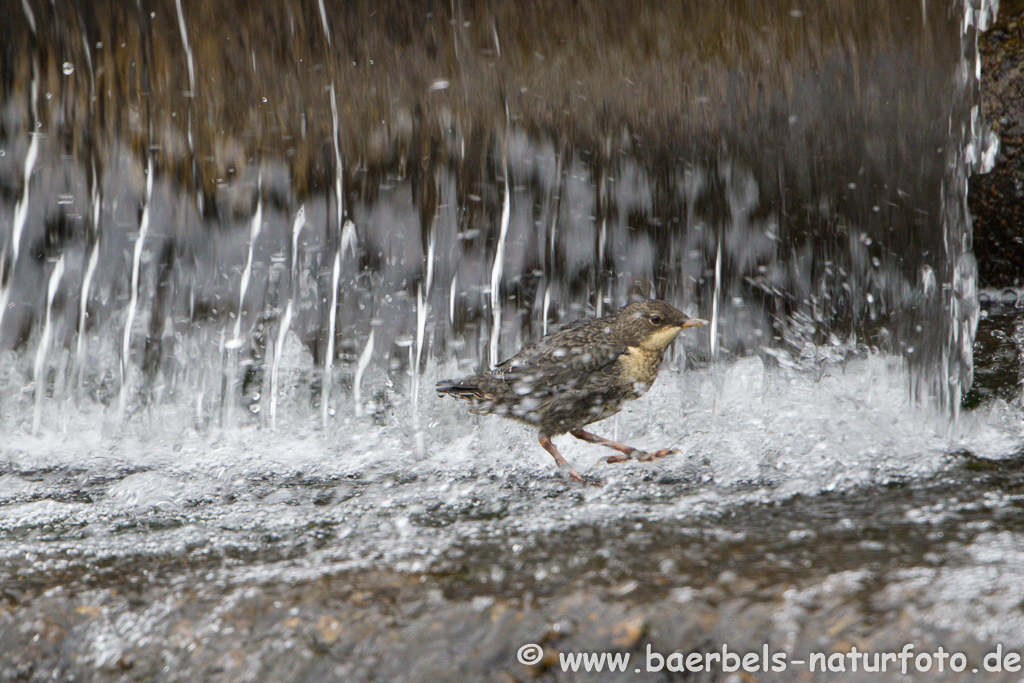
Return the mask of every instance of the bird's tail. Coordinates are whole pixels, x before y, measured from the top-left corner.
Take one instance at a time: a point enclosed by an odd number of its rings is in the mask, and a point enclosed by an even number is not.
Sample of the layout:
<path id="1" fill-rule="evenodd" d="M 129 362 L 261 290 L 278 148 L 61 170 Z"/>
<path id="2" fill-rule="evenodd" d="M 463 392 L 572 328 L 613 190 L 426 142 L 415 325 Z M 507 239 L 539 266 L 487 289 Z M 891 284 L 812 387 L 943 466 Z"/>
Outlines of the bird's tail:
<path id="1" fill-rule="evenodd" d="M 436 384 L 436 390 L 439 395 L 449 395 L 468 400 L 484 398 L 484 394 L 478 385 L 469 378 L 462 380 L 445 380 L 441 381 Z"/>

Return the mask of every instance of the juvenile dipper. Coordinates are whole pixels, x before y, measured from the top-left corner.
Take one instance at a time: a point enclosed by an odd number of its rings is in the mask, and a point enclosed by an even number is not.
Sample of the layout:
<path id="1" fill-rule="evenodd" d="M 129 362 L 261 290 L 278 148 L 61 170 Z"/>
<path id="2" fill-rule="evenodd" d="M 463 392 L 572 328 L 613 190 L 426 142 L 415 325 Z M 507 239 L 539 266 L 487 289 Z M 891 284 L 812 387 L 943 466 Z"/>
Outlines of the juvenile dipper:
<path id="1" fill-rule="evenodd" d="M 490 371 L 475 374 L 460 380 L 441 381 L 435 386 L 440 395 L 450 395 L 470 401 L 473 413 L 501 415 L 535 427 L 539 430 L 539 441 L 561 467 L 569 468 L 569 476 L 578 481 L 586 481 L 569 464 L 550 439 L 567 432 L 579 439 L 617 450 L 621 455 L 607 457 L 606 462 L 621 462 L 631 459 L 647 461 L 672 454 L 670 449 L 644 452 L 585 431 L 582 427 L 615 414 L 625 401 L 638 398 L 648 390 L 655 380 L 666 349 L 683 329 L 706 325 L 706 320 L 691 318 L 663 301 L 649 300 L 633 303 L 607 316 L 575 321 L 522 350 Z"/>

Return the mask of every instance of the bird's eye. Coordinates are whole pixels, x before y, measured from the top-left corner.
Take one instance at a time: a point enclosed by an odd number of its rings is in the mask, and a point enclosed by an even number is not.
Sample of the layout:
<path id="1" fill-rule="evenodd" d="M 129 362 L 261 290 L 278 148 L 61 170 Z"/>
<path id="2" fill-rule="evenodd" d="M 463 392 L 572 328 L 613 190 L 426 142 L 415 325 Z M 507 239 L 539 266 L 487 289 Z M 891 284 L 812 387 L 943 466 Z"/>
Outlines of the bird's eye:
<path id="1" fill-rule="evenodd" d="M 662 324 L 663 320 L 662 316 L 658 314 L 652 314 L 649 319 L 652 324 L 657 325 Z"/>

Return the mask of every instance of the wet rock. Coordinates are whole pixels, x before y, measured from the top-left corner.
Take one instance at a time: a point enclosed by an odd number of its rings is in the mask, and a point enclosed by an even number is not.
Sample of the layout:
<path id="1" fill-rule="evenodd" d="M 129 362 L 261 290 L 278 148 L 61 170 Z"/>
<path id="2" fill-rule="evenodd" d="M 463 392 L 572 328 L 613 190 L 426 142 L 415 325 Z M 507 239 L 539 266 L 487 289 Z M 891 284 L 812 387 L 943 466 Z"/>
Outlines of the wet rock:
<path id="1" fill-rule="evenodd" d="M 1000 149 L 990 173 L 973 175 L 969 182 L 969 206 L 974 218 L 974 248 L 978 261 L 980 281 L 985 285 L 993 287 L 1015 286 L 1024 282 L 1024 170 L 1024 2 L 1020 0 L 1004 0 L 1000 5 L 998 17 L 993 27 L 979 37 L 979 48 L 982 62 L 981 81 L 982 115 L 1000 139 Z"/>

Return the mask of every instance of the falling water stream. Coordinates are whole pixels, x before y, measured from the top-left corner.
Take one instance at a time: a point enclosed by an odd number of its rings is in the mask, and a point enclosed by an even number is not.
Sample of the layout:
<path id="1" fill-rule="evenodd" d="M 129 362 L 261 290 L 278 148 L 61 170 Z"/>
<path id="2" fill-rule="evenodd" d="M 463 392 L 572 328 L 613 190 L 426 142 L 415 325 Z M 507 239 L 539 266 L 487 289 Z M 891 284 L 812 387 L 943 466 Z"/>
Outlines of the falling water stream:
<path id="1" fill-rule="evenodd" d="M 191 3 L 185 0 L 59 4 L 29 1 L 0 7 L 0 680 L 223 681 L 621 679 L 609 674 L 564 674 L 548 659 L 528 667 L 515 660 L 524 642 L 562 651 L 761 651 L 900 651 L 959 650 L 976 667 L 994 646 L 1024 652 L 1021 365 L 1024 293 L 978 291 L 966 200 L 968 175 L 987 170 L 998 143 L 979 114 L 977 37 L 999 10 L 992 0 L 869 0 L 680 2 L 369 2 Z M 593 447 L 562 436 L 558 448 L 602 486 L 585 488 L 559 477 L 531 431 L 435 397 L 433 382 L 490 367 L 564 322 L 613 310 L 636 298 L 662 298 L 711 324 L 680 336 L 651 392 L 593 430 L 643 448 L 679 448 L 658 463 L 603 464 Z M 836 680 L 793 668 L 782 680 Z M 881 680 L 863 670 L 842 680 Z"/>

